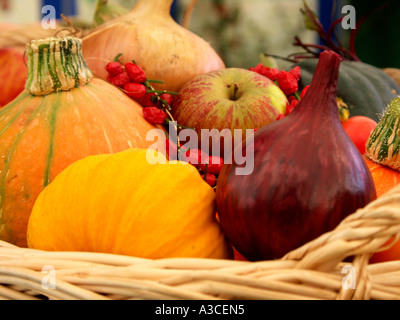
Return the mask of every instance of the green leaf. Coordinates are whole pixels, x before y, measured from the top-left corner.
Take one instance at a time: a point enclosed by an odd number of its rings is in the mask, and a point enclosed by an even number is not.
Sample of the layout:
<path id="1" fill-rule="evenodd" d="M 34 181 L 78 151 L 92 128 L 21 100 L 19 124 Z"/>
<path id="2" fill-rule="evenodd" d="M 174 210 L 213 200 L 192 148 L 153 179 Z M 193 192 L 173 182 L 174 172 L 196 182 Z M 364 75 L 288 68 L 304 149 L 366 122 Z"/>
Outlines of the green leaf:
<path id="1" fill-rule="evenodd" d="M 306 29 L 316 31 L 320 31 L 321 27 L 321 24 L 318 17 L 312 9 L 307 5 L 306 1 L 302 1 L 304 2 L 304 9 L 301 9 L 301 11 L 303 15 Z"/>
<path id="2" fill-rule="evenodd" d="M 265 67 L 274 68 L 278 68 L 278 64 L 275 58 L 266 54 L 260 54 L 260 61 Z"/>

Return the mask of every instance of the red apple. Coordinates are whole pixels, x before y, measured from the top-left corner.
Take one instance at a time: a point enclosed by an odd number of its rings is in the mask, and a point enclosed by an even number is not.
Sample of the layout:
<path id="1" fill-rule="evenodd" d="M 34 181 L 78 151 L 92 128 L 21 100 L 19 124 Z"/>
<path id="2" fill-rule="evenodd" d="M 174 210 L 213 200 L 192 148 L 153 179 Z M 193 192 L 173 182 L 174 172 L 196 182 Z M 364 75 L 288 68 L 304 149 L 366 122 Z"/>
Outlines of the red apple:
<path id="1" fill-rule="evenodd" d="M 8 47 L 6 48 L 0 48 L 0 79 L 2 79 L 0 85 L 0 106 L 4 106 L 11 101 L 17 97 L 24 89 L 27 76 L 27 69 L 24 63 L 24 57 L 23 50 L 19 48 Z"/>
<path id="2" fill-rule="evenodd" d="M 253 129 L 260 128 L 275 121 L 280 114 L 285 114 L 286 109 L 287 97 L 275 83 L 266 77 L 249 70 L 238 68 L 226 68 L 201 75 L 196 77 L 184 85 L 179 92 L 173 105 L 173 115 L 178 124 L 195 129 L 197 133 L 200 146 L 204 146 L 201 137 L 201 130 L 206 129 L 210 130 L 211 135 L 203 137 L 209 139 L 209 150 L 203 150 L 215 155 L 213 151 L 220 144 L 220 154 L 223 155 L 225 136 L 221 134 L 223 129 L 228 129 L 232 135 L 235 129 L 242 129 L 242 138 L 246 137 L 246 129 Z M 212 134 L 212 129 L 217 129 L 218 133 Z M 234 144 L 238 141 L 233 139 Z"/>

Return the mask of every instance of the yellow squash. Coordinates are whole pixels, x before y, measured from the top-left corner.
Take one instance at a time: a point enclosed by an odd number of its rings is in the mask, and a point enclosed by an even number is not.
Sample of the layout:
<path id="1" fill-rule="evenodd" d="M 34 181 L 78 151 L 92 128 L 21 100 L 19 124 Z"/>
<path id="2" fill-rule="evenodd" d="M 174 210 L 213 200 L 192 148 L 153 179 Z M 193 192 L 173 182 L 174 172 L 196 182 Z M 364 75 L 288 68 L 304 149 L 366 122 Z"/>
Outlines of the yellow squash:
<path id="1" fill-rule="evenodd" d="M 202 178 L 193 166 L 180 162 L 168 162 L 164 156 L 153 151 L 142 149 L 131 149 L 114 155 L 98 155 L 88 157 L 75 163 L 62 172 L 38 197 L 29 220 L 27 237 L 29 247 L 51 251 L 80 251 L 109 253 L 156 259 L 175 257 L 214 258 L 232 258 L 232 253 L 215 215 L 215 193 Z M 157 158 L 161 159 L 160 163 L 152 164 Z"/>

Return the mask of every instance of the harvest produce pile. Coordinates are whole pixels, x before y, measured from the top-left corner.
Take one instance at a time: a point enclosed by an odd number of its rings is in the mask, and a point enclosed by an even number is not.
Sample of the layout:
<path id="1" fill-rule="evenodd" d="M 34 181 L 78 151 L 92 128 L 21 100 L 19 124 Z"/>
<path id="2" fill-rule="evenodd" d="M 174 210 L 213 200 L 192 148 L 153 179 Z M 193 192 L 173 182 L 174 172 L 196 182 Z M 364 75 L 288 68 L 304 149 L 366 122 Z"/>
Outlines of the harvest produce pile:
<path id="1" fill-rule="evenodd" d="M 17 260 L 13 250 L 20 247 L 22 254 L 46 252 L 79 252 L 91 262 L 95 254 L 109 254 L 137 261 L 177 259 L 201 259 L 216 268 L 233 261 L 236 266 L 307 256 L 301 249 L 339 227 L 355 213 L 393 194 L 400 182 L 399 136 L 400 104 L 400 88 L 387 72 L 357 60 L 355 55 L 333 47 L 331 42 L 315 51 L 297 39 L 295 44 L 306 50 L 306 55 L 296 59 L 288 70 L 261 63 L 248 69 L 227 67 L 209 43 L 172 20 L 169 11 L 173 0 L 139 0 L 130 12 L 110 5 L 105 1 L 99 1 L 94 28 L 80 38 L 75 33 L 30 39 L 23 51 L 19 46 L 0 49 L 0 69 L 10 80 L 0 84 L 0 265 L 7 269 L 14 260 L 2 257 L 2 248 Z M 393 232 L 375 245 L 385 250 L 368 255 L 369 264 L 400 260 L 400 250 Z M 304 15 L 325 35 L 315 14 L 305 5 Z M 375 292 L 375 298 L 385 298 L 390 294 L 381 288 Z"/>

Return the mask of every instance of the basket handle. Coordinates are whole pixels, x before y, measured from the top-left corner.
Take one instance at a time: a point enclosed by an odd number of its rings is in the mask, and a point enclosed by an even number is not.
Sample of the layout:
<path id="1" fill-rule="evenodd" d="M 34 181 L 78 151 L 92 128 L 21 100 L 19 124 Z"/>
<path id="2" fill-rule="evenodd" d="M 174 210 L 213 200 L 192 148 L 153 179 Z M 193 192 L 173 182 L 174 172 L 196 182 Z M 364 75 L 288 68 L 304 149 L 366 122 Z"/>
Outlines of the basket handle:
<path id="1" fill-rule="evenodd" d="M 390 246 L 394 245 L 400 235 L 400 184 L 373 201 L 363 208 L 348 216 L 333 230 L 298 248 L 290 252 L 281 259 L 284 260 L 298 260 L 297 268 L 318 270 L 323 271 L 332 271 L 342 262 L 348 257 L 366 255 L 372 256 L 376 252 L 388 249 Z M 384 245 L 394 238 L 389 245 Z"/>

